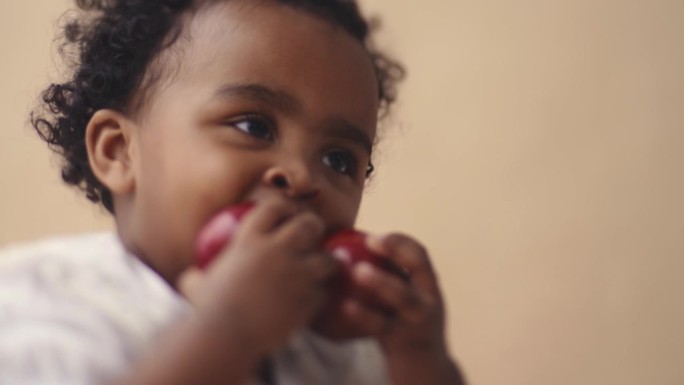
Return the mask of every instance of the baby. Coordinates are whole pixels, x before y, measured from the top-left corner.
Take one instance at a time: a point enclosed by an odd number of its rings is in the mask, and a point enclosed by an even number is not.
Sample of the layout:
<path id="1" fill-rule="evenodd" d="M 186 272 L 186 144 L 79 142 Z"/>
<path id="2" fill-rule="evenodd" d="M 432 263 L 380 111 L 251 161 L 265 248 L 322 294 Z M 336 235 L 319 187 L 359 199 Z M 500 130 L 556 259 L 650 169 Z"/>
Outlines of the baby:
<path id="1" fill-rule="evenodd" d="M 369 235 L 367 247 L 408 271 L 407 280 L 367 263 L 355 264 L 351 276 L 355 294 L 330 307 L 330 281 L 340 273 L 340 264 L 319 246 L 328 235 L 354 225 L 367 177 L 373 170 L 371 156 L 376 140 L 376 123 L 394 99 L 394 85 L 402 73 L 399 66 L 370 47 L 368 25 L 352 0 L 77 0 L 79 6 L 88 12 L 66 26 L 65 35 L 78 54 L 72 79 L 44 91 L 45 112 L 35 112 L 32 122 L 39 133 L 64 159 L 62 179 L 81 188 L 90 200 L 101 203 L 114 216 L 117 232 L 55 239 L 9 248 L 0 257 L 0 384 L 392 384 L 396 385 L 453 384 L 463 383 L 445 342 L 443 301 L 426 251 L 416 240 L 401 234 Z M 207 270 L 196 268 L 195 242 L 203 226 L 221 209 L 245 202 L 255 202 L 230 243 Z"/>

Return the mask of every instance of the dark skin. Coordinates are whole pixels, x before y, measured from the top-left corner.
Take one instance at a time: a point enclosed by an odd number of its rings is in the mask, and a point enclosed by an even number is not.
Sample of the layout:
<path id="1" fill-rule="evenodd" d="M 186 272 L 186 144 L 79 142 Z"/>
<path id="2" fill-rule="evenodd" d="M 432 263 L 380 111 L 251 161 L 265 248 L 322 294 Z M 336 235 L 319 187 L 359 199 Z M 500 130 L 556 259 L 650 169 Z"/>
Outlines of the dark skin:
<path id="1" fill-rule="evenodd" d="M 248 380 L 263 357 L 284 344 L 294 331 L 311 325 L 322 334 L 339 339 L 357 336 L 376 337 L 384 350 L 393 384 L 461 384 L 461 379 L 447 349 L 444 334 L 444 308 L 436 277 L 424 247 L 407 235 L 370 236 L 368 246 L 411 272 L 410 283 L 364 263 L 354 267 L 354 282 L 375 304 L 350 299 L 324 318 L 319 313 L 328 295 L 326 284 L 339 268 L 333 257 L 318 250 L 325 235 L 354 224 L 362 196 L 377 121 L 378 95 L 373 66 L 363 46 L 339 27 L 304 11 L 268 2 L 234 1 L 209 7 L 188 18 L 183 34 L 190 41 L 183 47 L 179 68 L 172 80 L 156 88 L 139 113 L 130 116 L 109 109 L 96 112 L 86 129 L 89 158 L 94 172 L 113 194 L 118 232 L 125 245 L 187 298 L 196 310 L 194 316 L 175 325 L 155 355 L 144 358 L 123 384 L 241 384 Z M 231 245 L 205 273 L 194 268 L 193 245 L 201 226 L 219 209 L 247 200 L 257 201 L 255 209 L 246 216 Z"/>

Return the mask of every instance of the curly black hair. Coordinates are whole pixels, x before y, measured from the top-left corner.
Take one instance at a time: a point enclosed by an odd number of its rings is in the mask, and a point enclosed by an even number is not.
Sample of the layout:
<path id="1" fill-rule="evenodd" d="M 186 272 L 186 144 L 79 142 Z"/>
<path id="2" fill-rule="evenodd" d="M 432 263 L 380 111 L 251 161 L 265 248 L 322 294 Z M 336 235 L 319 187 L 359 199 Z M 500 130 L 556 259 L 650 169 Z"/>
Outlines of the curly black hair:
<path id="1" fill-rule="evenodd" d="M 127 113 L 135 111 L 147 90 L 151 89 L 163 76 L 163 71 L 152 64 L 162 51 L 172 46 L 181 34 L 181 16 L 186 12 L 218 0 L 76 0 L 76 4 L 82 12 L 63 26 L 64 42 L 59 52 L 68 60 L 72 56 L 68 81 L 52 84 L 42 92 L 42 104 L 31 113 L 31 123 L 39 135 L 63 159 L 61 173 L 63 181 L 82 190 L 89 200 L 103 205 L 110 213 L 114 212 L 112 194 L 96 177 L 90 167 L 85 142 L 85 129 L 93 114 L 100 109 L 113 109 Z M 271 0 L 313 13 L 341 27 L 363 44 L 373 61 L 378 83 L 380 107 L 379 117 L 385 116 L 396 97 L 396 84 L 404 75 L 403 66 L 374 49 L 370 41 L 371 23 L 363 18 L 354 0 Z"/>

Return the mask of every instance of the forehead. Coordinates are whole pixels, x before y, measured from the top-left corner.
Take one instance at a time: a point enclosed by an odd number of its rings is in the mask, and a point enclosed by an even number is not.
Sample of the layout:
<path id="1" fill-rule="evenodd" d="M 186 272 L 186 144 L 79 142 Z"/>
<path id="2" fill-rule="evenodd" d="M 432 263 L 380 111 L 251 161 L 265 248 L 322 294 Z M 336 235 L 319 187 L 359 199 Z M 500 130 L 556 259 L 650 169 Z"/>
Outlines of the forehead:
<path id="1" fill-rule="evenodd" d="M 341 28 L 322 18 L 304 10 L 270 1 L 238 1 L 218 2 L 202 8 L 187 21 L 182 38 L 184 47 L 176 60 L 180 61 L 179 69 L 170 88 L 190 88 L 199 93 L 214 92 L 227 84 L 260 84 L 292 94 L 302 105 L 304 110 L 313 115 L 332 114 L 344 116 L 361 124 L 374 126 L 378 107 L 377 79 L 370 57 L 363 45 Z"/>

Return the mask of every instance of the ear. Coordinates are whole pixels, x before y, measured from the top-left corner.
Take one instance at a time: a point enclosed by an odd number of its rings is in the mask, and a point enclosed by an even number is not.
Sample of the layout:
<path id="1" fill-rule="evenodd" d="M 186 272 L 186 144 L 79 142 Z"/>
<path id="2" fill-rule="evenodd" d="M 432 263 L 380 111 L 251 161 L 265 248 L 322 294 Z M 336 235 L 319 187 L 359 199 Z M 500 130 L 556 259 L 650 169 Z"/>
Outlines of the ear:
<path id="1" fill-rule="evenodd" d="M 90 167 L 98 180 L 114 195 L 122 195 L 133 192 L 135 188 L 135 172 L 131 156 L 134 123 L 122 114 L 113 110 L 105 109 L 96 111 L 90 120 L 86 129 L 85 139 Z"/>

